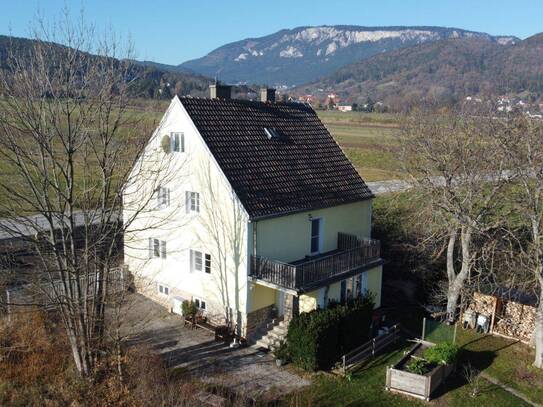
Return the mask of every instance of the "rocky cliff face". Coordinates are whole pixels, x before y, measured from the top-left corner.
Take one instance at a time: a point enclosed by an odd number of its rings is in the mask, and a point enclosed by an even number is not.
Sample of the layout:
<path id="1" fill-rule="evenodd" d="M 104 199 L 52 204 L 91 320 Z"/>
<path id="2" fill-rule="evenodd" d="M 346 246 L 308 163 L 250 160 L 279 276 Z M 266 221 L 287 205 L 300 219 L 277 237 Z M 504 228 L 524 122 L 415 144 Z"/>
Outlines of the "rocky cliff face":
<path id="1" fill-rule="evenodd" d="M 310 82 L 322 76 L 327 75 L 348 64 L 365 59 L 381 53 L 424 43 L 450 38 L 477 38 L 504 45 L 519 41 L 514 37 L 495 37 L 487 34 L 451 28 L 433 27 L 371 27 L 349 26 L 317 26 L 315 27 L 301 27 L 289 30 L 283 30 L 264 37 L 248 39 L 225 45 L 200 58 L 183 63 L 179 66 L 210 77 L 218 76 L 222 80 L 233 83 L 265 83 L 277 86 L 290 86 Z"/>

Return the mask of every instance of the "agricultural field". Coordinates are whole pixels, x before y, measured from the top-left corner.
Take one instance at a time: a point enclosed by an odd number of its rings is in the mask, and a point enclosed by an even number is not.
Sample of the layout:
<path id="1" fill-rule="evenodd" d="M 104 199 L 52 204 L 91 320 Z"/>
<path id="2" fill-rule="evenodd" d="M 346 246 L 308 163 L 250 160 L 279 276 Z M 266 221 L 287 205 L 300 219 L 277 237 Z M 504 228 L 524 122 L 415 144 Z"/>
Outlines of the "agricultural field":
<path id="1" fill-rule="evenodd" d="M 373 181 L 402 178 L 402 175 L 395 157 L 398 145 L 397 138 L 399 131 L 398 119 L 390 114 L 384 114 L 353 112 L 317 111 L 318 115 L 366 181 Z M 128 115 L 130 120 L 149 130 L 149 135 L 157 125 L 169 105 L 169 101 L 132 100 Z M 0 162 L 0 176 L 7 176 L 11 171 L 5 163 Z M 130 139 L 132 129 L 122 129 L 121 134 L 123 138 Z M 0 204 L 11 198 L 0 192 Z"/>
<path id="2" fill-rule="evenodd" d="M 319 117 L 348 156 L 365 181 L 374 181 L 403 178 L 396 156 L 398 148 L 399 119 L 391 114 L 385 114 L 354 112 L 318 111 Z"/>

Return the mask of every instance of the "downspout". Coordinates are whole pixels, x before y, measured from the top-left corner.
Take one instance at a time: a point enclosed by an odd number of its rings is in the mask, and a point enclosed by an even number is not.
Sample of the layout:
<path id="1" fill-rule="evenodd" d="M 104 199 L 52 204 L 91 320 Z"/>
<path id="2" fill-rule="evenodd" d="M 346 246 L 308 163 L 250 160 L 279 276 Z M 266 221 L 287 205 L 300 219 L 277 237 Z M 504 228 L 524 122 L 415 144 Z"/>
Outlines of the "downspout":
<path id="1" fill-rule="evenodd" d="M 253 222 L 252 224 L 253 236 L 253 256 L 257 257 L 257 222 Z"/>

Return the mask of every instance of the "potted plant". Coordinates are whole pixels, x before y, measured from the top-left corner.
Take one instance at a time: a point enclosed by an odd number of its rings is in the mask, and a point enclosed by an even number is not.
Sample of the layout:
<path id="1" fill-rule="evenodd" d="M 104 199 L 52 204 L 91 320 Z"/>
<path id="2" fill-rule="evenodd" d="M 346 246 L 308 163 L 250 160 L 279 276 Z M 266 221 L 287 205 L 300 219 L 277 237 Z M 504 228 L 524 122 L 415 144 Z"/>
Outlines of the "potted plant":
<path id="1" fill-rule="evenodd" d="M 276 359 L 276 364 L 279 368 L 280 367 L 286 363 L 289 357 L 288 348 L 287 344 L 284 340 L 280 341 L 278 346 L 275 348 L 273 352 Z"/>

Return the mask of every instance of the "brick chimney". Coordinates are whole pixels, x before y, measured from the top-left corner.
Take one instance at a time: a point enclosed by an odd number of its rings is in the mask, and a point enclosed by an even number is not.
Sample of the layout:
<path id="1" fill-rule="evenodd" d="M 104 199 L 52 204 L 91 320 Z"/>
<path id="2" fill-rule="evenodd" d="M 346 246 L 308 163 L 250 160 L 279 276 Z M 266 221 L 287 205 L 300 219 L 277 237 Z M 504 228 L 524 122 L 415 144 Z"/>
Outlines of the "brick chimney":
<path id="1" fill-rule="evenodd" d="M 274 103 L 275 101 L 275 93 L 276 89 L 264 87 L 260 89 L 260 101 L 265 102 L 269 102 Z"/>
<path id="2" fill-rule="evenodd" d="M 231 86 L 225 85 L 223 85 L 217 82 L 218 83 L 212 84 L 209 86 L 210 92 L 210 98 L 213 99 L 231 99 Z"/>

